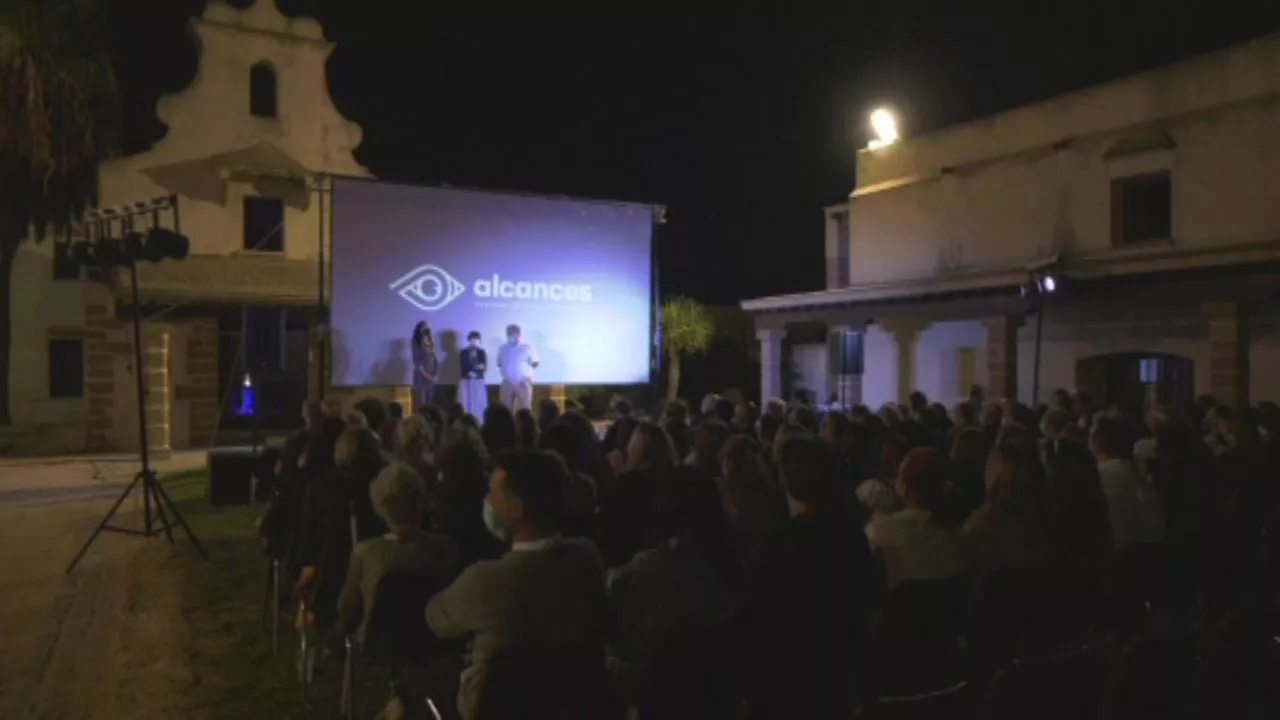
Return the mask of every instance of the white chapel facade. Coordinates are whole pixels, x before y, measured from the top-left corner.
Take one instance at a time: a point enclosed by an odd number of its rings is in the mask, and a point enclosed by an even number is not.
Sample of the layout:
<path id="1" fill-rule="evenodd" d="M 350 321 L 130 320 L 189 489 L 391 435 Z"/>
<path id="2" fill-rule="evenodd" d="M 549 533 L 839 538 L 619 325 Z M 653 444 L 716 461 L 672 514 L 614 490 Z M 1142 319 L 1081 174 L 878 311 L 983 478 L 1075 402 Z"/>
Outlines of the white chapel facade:
<path id="1" fill-rule="evenodd" d="M 209 445 L 236 401 L 245 338 L 267 339 L 260 363 L 278 376 L 308 376 L 320 274 L 320 238 L 329 239 L 323 194 L 323 175 L 370 175 L 352 155 L 362 138 L 361 128 L 338 113 L 327 90 L 326 63 L 334 48 L 314 19 L 284 17 L 270 0 L 260 0 L 244 11 L 215 0 L 191 23 L 199 54 L 198 73 L 186 89 L 160 99 L 156 112 L 169 131 L 147 151 L 108 161 L 100 167 L 100 209 L 176 195 L 181 233 L 192 240 L 187 260 L 139 264 L 150 444 L 158 450 Z M 14 453 L 46 453 L 137 450 L 138 436 L 127 273 L 91 282 L 84 271 L 61 261 L 64 242 L 23 243 L 15 270 L 11 376 Z M 306 395 L 307 389 L 280 384 L 279 394 Z"/>

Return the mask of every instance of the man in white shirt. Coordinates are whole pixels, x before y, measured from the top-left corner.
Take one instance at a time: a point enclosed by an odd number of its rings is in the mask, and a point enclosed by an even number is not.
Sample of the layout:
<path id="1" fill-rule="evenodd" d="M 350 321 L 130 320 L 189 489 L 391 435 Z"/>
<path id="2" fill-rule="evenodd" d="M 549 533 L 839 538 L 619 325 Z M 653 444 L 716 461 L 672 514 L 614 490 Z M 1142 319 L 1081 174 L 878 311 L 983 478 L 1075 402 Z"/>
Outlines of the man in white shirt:
<path id="1" fill-rule="evenodd" d="M 522 342 L 522 334 L 519 326 L 512 324 L 507 327 L 507 343 L 499 350 L 497 363 L 502 377 L 500 401 L 514 411 L 520 408 L 532 409 L 533 374 L 539 363 L 538 356 L 533 347 Z"/>

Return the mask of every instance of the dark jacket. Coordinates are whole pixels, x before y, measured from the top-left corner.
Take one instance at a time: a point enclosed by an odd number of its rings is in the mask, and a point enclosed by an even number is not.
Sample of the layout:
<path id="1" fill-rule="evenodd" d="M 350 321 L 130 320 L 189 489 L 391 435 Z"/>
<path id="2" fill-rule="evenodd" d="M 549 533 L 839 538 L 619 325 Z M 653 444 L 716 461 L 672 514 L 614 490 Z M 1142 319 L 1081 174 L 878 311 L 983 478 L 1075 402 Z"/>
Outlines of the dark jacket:
<path id="1" fill-rule="evenodd" d="M 459 355 L 460 367 L 460 377 L 464 379 L 483 379 L 488 366 L 487 361 L 487 352 L 482 348 L 468 348 L 462 350 Z"/>

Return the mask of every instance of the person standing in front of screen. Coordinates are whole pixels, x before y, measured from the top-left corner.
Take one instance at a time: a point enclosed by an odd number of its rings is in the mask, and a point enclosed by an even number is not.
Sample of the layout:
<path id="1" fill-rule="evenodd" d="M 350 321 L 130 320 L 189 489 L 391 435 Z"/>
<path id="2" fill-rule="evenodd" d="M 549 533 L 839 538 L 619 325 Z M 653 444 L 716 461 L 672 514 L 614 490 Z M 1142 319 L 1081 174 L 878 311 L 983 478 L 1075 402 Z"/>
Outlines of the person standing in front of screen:
<path id="1" fill-rule="evenodd" d="M 468 346 L 460 355 L 460 400 L 466 412 L 479 420 L 483 418 L 487 403 L 487 391 L 484 377 L 487 369 L 487 353 L 481 346 L 481 334 L 477 331 L 472 331 L 467 336 Z"/>
<path id="2" fill-rule="evenodd" d="M 420 413 L 434 400 L 434 392 L 439 376 L 440 362 L 436 353 L 431 330 L 427 322 L 421 321 L 414 326 L 411 343 L 413 362 L 414 413 Z"/>
<path id="3" fill-rule="evenodd" d="M 522 408 L 532 409 L 533 373 L 540 363 L 533 347 L 522 342 L 520 326 L 512 324 L 507 327 L 507 344 L 500 349 L 497 363 L 502 376 L 501 393 L 501 401 L 513 411 Z"/>

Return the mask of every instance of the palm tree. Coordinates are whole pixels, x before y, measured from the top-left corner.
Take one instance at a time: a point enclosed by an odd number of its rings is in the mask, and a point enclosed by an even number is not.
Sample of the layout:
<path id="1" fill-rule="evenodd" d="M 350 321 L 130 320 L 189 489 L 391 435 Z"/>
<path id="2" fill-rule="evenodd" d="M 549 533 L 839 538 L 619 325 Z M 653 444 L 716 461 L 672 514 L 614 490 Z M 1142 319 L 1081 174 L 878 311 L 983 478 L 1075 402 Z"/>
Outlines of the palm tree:
<path id="1" fill-rule="evenodd" d="M 689 298 L 675 297 L 663 304 L 661 319 L 661 329 L 663 345 L 669 358 L 667 397 L 671 401 L 678 396 L 681 373 L 681 360 L 684 353 L 699 354 L 704 353 L 710 345 L 714 332 L 714 320 L 707 308 L 697 301 Z"/>
<path id="2" fill-rule="evenodd" d="M 12 275 L 19 248 L 27 237 L 38 243 L 50 233 L 61 233 L 96 199 L 99 162 L 114 150 L 119 118 L 118 95 L 113 71 L 98 31 L 98 9 L 92 0 L 6 0 L 0 7 L 0 427 L 11 424 L 9 376 L 12 335 Z M 36 310 L 22 307 L 20 298 L 16 309 Z"/>

